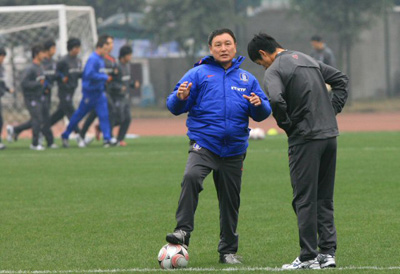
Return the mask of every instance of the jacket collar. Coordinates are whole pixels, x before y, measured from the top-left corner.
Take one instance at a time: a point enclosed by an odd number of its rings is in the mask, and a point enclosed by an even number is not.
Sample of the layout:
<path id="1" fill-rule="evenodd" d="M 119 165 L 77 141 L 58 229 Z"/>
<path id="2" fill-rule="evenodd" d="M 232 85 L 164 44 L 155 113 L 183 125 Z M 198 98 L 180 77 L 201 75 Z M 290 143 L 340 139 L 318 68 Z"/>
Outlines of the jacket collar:
<path id="1" fill-rule="evenodd" d="M 194 64 L 194 67 L 196 67 L 203 64 L 208 64 L 216 66 L 223 68 L 219 63 L 215 61 L 215 59 L 211 56 L 207 56 L 203 58 L 198 62 Z M 246 57 L 240 56 L 237 57 L 232 60 L 232 65 L 228 70 L 228 71 L 239 68 L 240 66 L 243 62 L 245 58 Z"/>

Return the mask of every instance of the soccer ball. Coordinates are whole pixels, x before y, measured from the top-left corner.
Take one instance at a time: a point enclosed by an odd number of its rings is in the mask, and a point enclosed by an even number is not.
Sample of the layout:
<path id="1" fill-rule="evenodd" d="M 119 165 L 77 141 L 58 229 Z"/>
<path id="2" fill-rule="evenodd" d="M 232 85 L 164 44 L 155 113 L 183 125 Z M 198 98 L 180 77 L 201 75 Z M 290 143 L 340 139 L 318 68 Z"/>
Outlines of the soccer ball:
<path id="1" fill-rule="evenodd" d="M 187 251 L 183 246 L 171 244 L 170 243 L 165 245 L 164 245 L 159 252 L 158 256 L 158 260 L 159 264 L 162 269 L 169 269 L 184 268 L 188 265 L 189 259 L 189 255 Z"/>
<path id="2" fill-rule="evenodd" d="M 265 133 L 263 129 L 259 128 L 253 128 L 255 129 L 251 129 L 249 136 L 250 139 L 256 140 L 260 140 L 265 139 Z"/>

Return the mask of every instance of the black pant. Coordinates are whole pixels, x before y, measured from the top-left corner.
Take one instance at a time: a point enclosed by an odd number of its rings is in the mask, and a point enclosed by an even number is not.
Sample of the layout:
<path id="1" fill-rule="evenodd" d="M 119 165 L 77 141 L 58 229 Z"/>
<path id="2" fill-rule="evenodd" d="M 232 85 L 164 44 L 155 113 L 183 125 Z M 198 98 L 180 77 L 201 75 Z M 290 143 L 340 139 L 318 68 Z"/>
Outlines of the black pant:
<path id="1" fill-rule="evenodd" d="M 203 189 L 203 182 L 206 176 L 212 171 L 215 185 L 219 202 L 220 218 L 220 239 L 218 249 L 219 254 L 225 254 L 236 253 L 238 249 L 238 234 L 236 233 L 240 202 L 240 197 L 242 170 L 245 155 L 222 158 L 206 149 L 199 147 L 196 143 L 192 143 L 189 150 L 189 155 L 181 187 L 181 192 L 176 216 L 177 224 L 176 229 L 180 229 L 187 232 L 189 237 L 194 228 L 194 217 L 198 202 L 199 194 Z"/>
<path id="2" fill-rule="evenodd" d="M 0 96 L 0 144 L 2 140 L 2 136 L 1 138 L 2 134 L 3 123 L 2 110 L 1 97 L 1 93 Z"/>
<path id="3" fill-rule="evenodd" d="M 117 138 L 117 141 L 121 141 L 124 140 L 126 134 L 129 128 L 131 121 L 130 105 L 129 98 L 126 96 L 113 96 L 112 98 L 114 107 L 113 111 L 115 112 L 112 115 L 114 124 L 110 125 L 113 127 L 116 126 L 120 126 Z"/>
<path id="4" fill-rule="evenodd" d="M 75 108 L 74 108 L 72 99 L 73 97 L 73 92 L 65 93 L 59 91 L 59 104 L 57 110 L 51 115 L 50 120 L 51 126 L 52 126 L 62 119 L 65 115 L 66 116 L 70 119 L 74 112 L 75 112 Z M 78 126 L 73 130 L 77 133 L 80 133 Z"/>
<path id="5" fill-rule="evenodd" d="M 97 115 L 95 111 L 91 111 L 86 119 L 82 128 L 80 131 L 80 134 L 81 138 L 85 139 L 85 136 L 89 128 L 94 121 L 97 117 Z M 112 100 L 109 94 L 106 93 L 108 106 L 108 110 L 110 123 L 111 130 L 112 128 L 113 123 L 114 125 L 114 114 L 115 110 L 114 109 L 114 105 Z M 112 129 L 111 131 L 111 136 L 112 134 Z"/>
<path id="6" fill-rule="evenodd" d="M 321 253 L 334 255 L 336 250 L 337 243 L 336 230 L 334 223 L 334 212 L 333 201 L 337 148 L 337 143 L 336 138 L 321 140 L 314 140 L 300 145 L 296 145 L 289 148 L 289 162 L 291 181 L 293 189 L 293 208 L 297 216 L 301 251 L 300 256 L 301 261 L 313 259 L 318 255 L 318 246 Z"/>
<path id="7" fill-rule="evenodd" d="M 42 96 L 41 98 L 37 98 L 25 97 L 25 103 L 30 115 L 31 120 L 28 122 L 14 128 L 14 130 L 18 135 L 22 131 L 21 128 L 27 127 L 27 124 L 29 124 L 28 126 L 32 127 L 32 145 L 37 146 L 38 144 L 39 133 L 42 132 L 46 140 L 48 146 L 52 145 L 54 141 L 53 135 L 50 126 L 50 114 L 49 116 L 50 98 L 47 96 Z"/>

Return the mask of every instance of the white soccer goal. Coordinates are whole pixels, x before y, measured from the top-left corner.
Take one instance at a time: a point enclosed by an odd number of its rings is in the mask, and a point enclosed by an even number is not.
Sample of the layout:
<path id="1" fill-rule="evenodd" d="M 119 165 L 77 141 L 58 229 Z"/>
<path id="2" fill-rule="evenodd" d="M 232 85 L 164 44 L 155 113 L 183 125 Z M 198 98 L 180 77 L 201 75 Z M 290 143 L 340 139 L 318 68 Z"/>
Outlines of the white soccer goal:
<path id="1" fill-rule="evenodd" d="M 3 115 L 11 115 L 18 120 L 26 119 L 27 114 L 24 110 L 19 84 L 21 71 L 31 62 L 31 45 L 43 42 L 48 39 L 55 39 L 57 46 L 57 51 L 55 59 L 67 53 L 66 43 L 69 37 L 76 37 L 80 39 L 82 44 L 81 58 L 85 61 L 94 48 L 97 38 L 96 24 L 93 7 L 79 6 L 53 5 L 33 5 L 31 6 L 18 6 L 0 7 L 0 46 L 5 47 L 7 54 L 4 66 L 6 73 L 6 81 L 10 87 L 14 87 L 17 92 L 13 95 L 7 94 L 2 98 L 3 106 Z"/>

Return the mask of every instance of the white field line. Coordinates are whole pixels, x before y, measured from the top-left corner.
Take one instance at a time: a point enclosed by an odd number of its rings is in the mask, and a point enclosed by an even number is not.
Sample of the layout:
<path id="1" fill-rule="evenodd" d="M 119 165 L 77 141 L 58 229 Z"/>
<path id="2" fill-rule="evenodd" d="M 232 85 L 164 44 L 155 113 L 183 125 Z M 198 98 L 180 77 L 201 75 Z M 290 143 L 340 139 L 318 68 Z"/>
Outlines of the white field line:
<path id="1" fill-rule="evenodd" d="M 103 269 L 81 270 L 38 270 L 34 271 L 20 270 L 0 270 L 0 274 L 47 274 L 78 273 L 115 273 L 130 272 L 134 273 L 139 272 L 157 272 L 162 270 L 158 268 L 132 268 L 130 269 Z M 195 268 L 179 269 L 183 271 L 194 272 L 226 272 L 257 271 L 264 271 L 275 272 L 284 271 L 280 268 L 264 267 L 239 267 L 235 268 L 224 268 L 220 269 L 216 268 Z M 386 267 L 370 266 L 350 266 L 346 267 L 340 267 L 333 269 L 336 270 L 381 270 L 385 271 L 390 270 L 400 270 L 400 266 L 390 266 Z"/>

